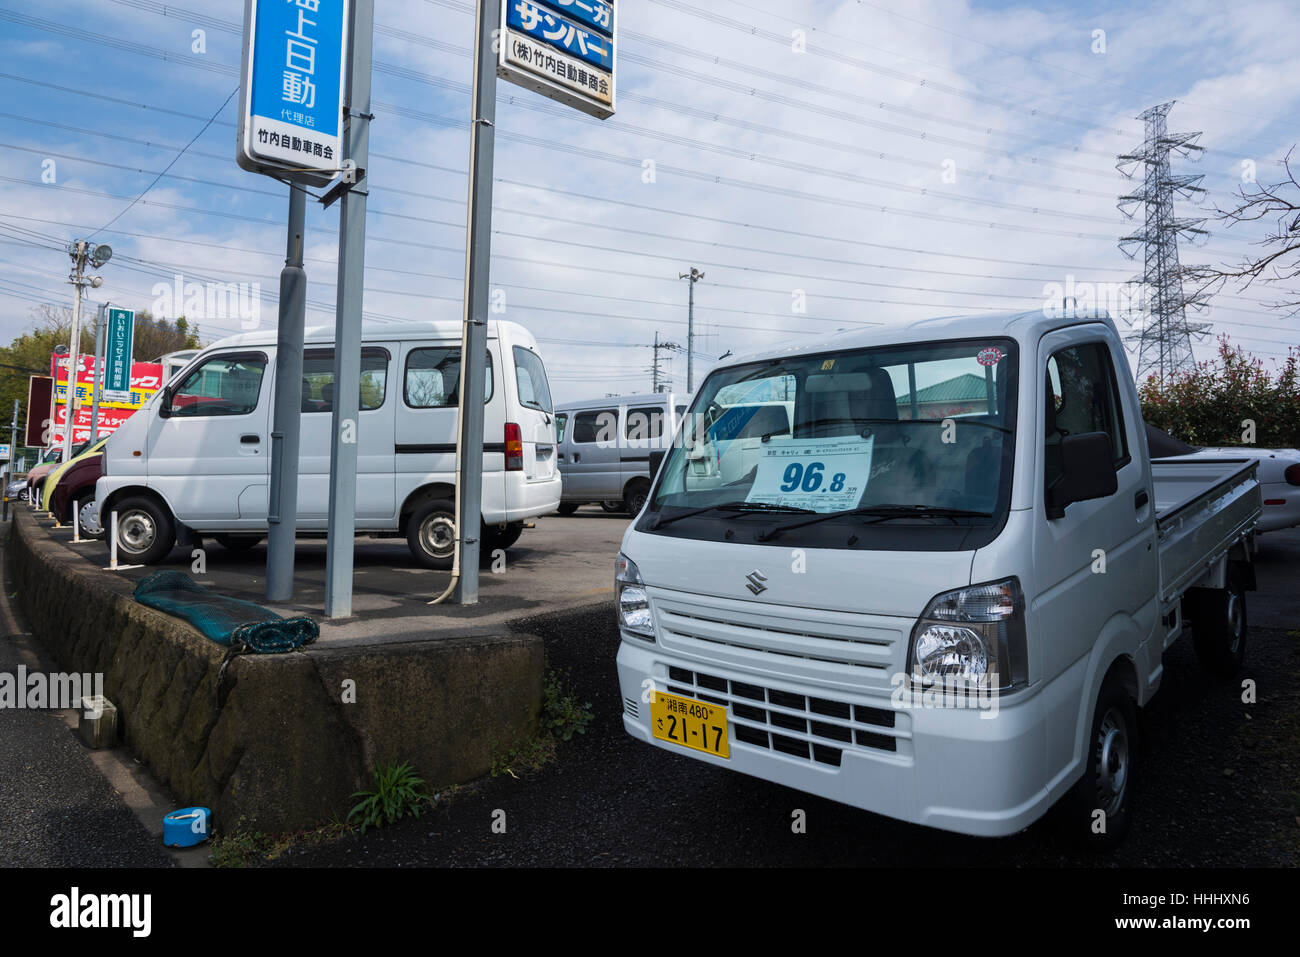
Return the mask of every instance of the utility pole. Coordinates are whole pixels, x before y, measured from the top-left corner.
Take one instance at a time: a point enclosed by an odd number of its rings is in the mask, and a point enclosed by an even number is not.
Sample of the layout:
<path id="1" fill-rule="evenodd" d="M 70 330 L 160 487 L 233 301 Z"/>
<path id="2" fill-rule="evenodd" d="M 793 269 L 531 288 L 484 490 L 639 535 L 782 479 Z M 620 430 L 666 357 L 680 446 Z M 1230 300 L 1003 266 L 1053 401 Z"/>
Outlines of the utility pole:
<path id="1" fill-rule="evenodd" d="M 92 246 L 87 240 L 75 240 L 68 245 L 67 250 L 73 264 L 73 271 L 68 280 L 74 287 L 74 300 L 69 347 L 69 362 L 67 378 L 67 414 L 63 442 L 63 462 L 68 462 L 71 458 L 76 405 L 76 380 L 80 357 L 80 314 L 84 287 L 98 288 L 103 284 L 100 276 L 85 277 L 85 268 L 88 263 L 97 269 L 110 260 L 112 255 L 111 247 L 103 244 Z M 53 386 L 57 389 L 57 375 Z"/>
<path id="2" fill-rule="evenodd" d="M 479 0 L 476 21 L 475 77 L 472 103 L 465 295 L 459 399 L 456 504 L 458 576 L 453 601 L 465 605 L 478 603 L 484 424 L 484 406 L 490 266 L 497 62 L 493 53 L 494 35 L 499 35 L 501 4 L 495 0 Z"/>
<path id="3" fill-rule="evenodd" d="M 356 479 L 359 420 L 363 285 L 368 185 L 367 175 L 371 98 L 371 84 L 374 0 L 354 0 L 351 7 L 350 64 L 346 106 L 345 153 L 351 179 L 341 198 L 334 367 L 334 405 L 332 417 L 331 459 L 325 606 L 325 614 L 332 618 L 350 617 L 352 610 L 356 498 Z"/>
<path id="4" fill-rule="evenodd" d="M 651 365 L 652 383 L 652 391 L 658 393 L 662 390 L 661 381 L 662 375 L 660 354 L 661 350 L 670 351 L 680 350 L 681 346 L 674 342 L 659 340 L 659 334 L 656 330 L 653 348 L 654 358 Z"/>
<path id="5" fill-rule="evenodd" d="M 687 393 L 693 392 L 694 323 L 693 317 L 694 307 L 694 285 L 706 275 L 695 267 L 691 267 L 690 272 L 679 275 L 679 279 L 689 279 L 690 284 L 689 289 L 687 358 Z"/>
<path id="6" fill-rule="evenodd" d="M 96 321 L 94 350 L 95 360 L 93 368 L 92 392 L 91 434 L 90 439 L 91 445 L 98 440 L 98 426 L 99 406 L 102 389 L 102 380 L 104 364 L 101 348 L 106 345 L 103 341 L 104 324 L 108 303 L 101 303 L 98 307 L 98 312 Z"/>
<path id="7" fill-rule="evenodd" d="M 301 427 L 305 302 L 307 280 L 303 265 L 306 195 L 302 187 L 290 184 L 285 264 L 281 272 L 278 323 L 268 511 L 268 543 L 266 577 L 266 597 L 272 601 L 289 601 L 293 596 L 298 480 Z"/>
<path id="8" fill-rule="evenodd" d="M 1178 250 L 1179 235 L 1195 238 L 1209 235 L 1202 227 L 1204 219 L 1177 219 L 1174 214 L 1174 199 L 1204 193 L 1200 175 L 1173 175 L 1170 169 L 1170 155 L 1184 156 L 1205 149 L 1195 143 L 1200 133 L 1175 134 L 1167 131 L 1166 120 L 1172 101 L 1148 109 L 1138 117 L 1145 122 L 1145 141 L 1139 151 L 1118 156 L 1118 170 L 1130 177 L 1140 165 L 1144 170 L 1142 189 L 1121 197 L 1118 206 L 1124 215 L 1132 219 L 1139 204 L 1145 213 L 1142 229 L 1121 239 L 1118 245 L 1127 257 L 1134 258 L 1139 245 L 1144 253 L 1142 328 L 1128 338 L 1139 340 L 1139 352 L 1135 378 L 1140 382 L 1144 374 L 1155 372 L 1162 383 L 1168 374 L 1191 371 L 1195 368 L 1191 337 L 1204 335 L 1210 328 L 1206 324 L 1187 321 L 1186 307 L 1200 308 L 1204 303 L 1204 296 L 1184 293 Z"/>

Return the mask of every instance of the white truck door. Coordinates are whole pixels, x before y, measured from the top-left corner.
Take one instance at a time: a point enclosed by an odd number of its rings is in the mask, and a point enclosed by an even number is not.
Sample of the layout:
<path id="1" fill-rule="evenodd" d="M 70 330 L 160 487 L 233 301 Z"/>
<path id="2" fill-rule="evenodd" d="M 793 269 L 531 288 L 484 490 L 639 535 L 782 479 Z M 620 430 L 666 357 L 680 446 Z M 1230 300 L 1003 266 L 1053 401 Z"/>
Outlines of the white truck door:
<path id="1" fill-rule="evenodd" d="M 1027 596 L 1037 618 L 1045 678 L 1050 679 L 1089 652 L 1106 622 L 1117 614 L 1127 614 L 1141 622 L 1153 623 L 1159 560 L 1153 546 L 1154 503 L 1149 500 L 1149 476 L 1137 411 L 1129 407 L 1116 375 L 1127 374 L 1127 364 L 1120 366 L 1108 339 L 1094 329 L 1068 329 L 1044 337 L 1039 350 L 1038 374 L 1027 386 L 1038 391 L 1039 415 L 1037 493 L 1033 544 L 1037 595 Z M 1108 497 L 1070 504 L 1061 519 L 1046 518 L 1043 492 L 1060 472 L 1059 445 L 1064 436 L 1103 431 L 1110 437 L 1118 491 Z"/>
<path id="2" fill-rule="evenodd" d="M 148 483 L 167 499 L 181 523 L 220 528 L 263 528 L 267 520 L 270 447 L 269 424 L 273 377 L 267 351 L 222 352 L 209 357 L 173 387 L 169 388 L 151 425 L 148 458 Z"/>

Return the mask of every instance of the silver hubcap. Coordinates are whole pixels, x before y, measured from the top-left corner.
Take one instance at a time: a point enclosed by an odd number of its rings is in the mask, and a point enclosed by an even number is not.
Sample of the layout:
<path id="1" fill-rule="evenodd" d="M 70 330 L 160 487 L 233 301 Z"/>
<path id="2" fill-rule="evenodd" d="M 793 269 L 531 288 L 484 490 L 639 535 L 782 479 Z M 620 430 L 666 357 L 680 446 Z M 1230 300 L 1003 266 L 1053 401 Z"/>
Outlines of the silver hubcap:
<path id="1" fill-rule="evenodd" d="M 456 537 L 454 520 L 452 516 L 442 513 L 434 513 L 427 517 L 421 526 L 420 535 L 421 546 L 426 552 L 439 559 L 450 557 L 454 553 Z"/>
<path id="2" fill-rule="evenodd" d="M 1112 707 L 1107 711 L 1100 724 L 1097 737 L 1096 788 L 1100 804 L 1108 816 L 1117 812 L 1122 804 L 1128 782 L 1129 772 L 1129 740 L 1124 719 L 1118 708 Z"/>
<path id="3" fill-rule="evenodd" d="M 84 504 L 81 508 L 79 514 L 79 523 L 82 529 L 92 535 L 96 535 L 100 533 L 100 529 L 97 521 L 97 510 L 95 502 L 91 501 Z"/>
<path id="4" fill-rule="evenodd" d="M 119 543 L 127 550 L 134 552 L 144 552 L 155 542 L 156 528 L 152 517 L 146 512 L 132 510 L 119 518 L 118 535 Z"/>

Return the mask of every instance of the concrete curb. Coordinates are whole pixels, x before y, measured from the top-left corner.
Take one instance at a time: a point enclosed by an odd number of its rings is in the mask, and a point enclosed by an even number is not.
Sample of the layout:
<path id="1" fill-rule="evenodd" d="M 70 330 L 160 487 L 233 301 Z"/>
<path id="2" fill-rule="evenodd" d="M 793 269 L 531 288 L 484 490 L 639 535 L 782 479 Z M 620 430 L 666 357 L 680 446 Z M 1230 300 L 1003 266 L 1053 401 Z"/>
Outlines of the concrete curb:
<path id="1" fill-rule="evenodd" d="M 541 703 L 543 648 L 541 638 L 503 629 L 501 634 L 445 637 L 334 649 L 318 645 L 287 655 L 237 656 L 218 680 L 225 651 L 185 623 L 133 601 L 133 582 L 100 570 L 49 536 L 24 508 L 16 512 L 8 551 L 19 603 L 36 637 L 65 670 L 104 674 L 105 695 L 117 705 L 124 741 L 181 802 L 212 807 L 216 829 L 232 829 L 240 820 L 267 833 L 292 830 L 346 815 L 353 792 L 370 787 L 370 771 L 381 763 L 409 761 L 431 786 L 465 783 L 489 772 L 494 753 L 520 744 L 536 732 Z"/>

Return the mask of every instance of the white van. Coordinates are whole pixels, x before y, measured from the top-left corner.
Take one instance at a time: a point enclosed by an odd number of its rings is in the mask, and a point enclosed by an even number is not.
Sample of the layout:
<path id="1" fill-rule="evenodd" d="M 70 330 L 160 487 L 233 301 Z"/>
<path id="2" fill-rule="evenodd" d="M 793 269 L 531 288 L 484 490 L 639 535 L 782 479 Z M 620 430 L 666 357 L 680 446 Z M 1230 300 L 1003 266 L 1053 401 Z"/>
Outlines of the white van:
<path id="1" fill-rule="evenodd" d="M 617 661 L 626 732 L 656 747 L 902 820 L 971 835 L 1002 836 L 1025 828 L 1060 800 L 1065 821 L 1086 844 L 1109 845 L 1125 833 L 1141 761 L 1136 720 L 1162 683 L 1164 650 L 1188 631 L 1204 668 L 1224 681 L 1239 671 L 1247 644 L 1246 592 L 1254 588 L 1254 532 L 1262 507 L 1256 459 L 1152 459 L 1122 339 L 1107 316 L 1053 317 L 1038 313 L 957 317 L 845 332 L 735 359 L 715 368 L 699 388 L 680 439 L 665 453 L 646 506 L 624 535 L 615 574 L 620 644 Z M 753 413 L 721 429 L 739 406 Z M 1197 759 L 1193 737 L 1175 745 Z"/>
<path id="2" fill-rule="evenodd" d="M 561 405 L 556 410 L 559 441 L 559 462 L 564 482 L 559 514 L 571 515 L 583 504 L 598 502 L 609 512 L 626 511 L 634 515 L 640 512 L 650 485 L 650 451 L 667 448 L 690 401 L 688 394 L 652 393 L 585 400 Z"/>
<path id="3" fill-rule="evenodd" d="M 202 351 L 109 439 L 95 493 L 102 528 L 117 511 L 119 547 L 128 561 L 154 564 L 169 555 L 178 537 L 209 534 L 229 549 L 248 548 L 266 536 L 276 342 L 274 331 L 231 336 Z M 384 536 L 404 535 L 417 561 L 430 568 L 450 568 L 454 551 L 454 489 L 461 323 L 454 321 L 365 326 L 363 336 L 356 503 L 356 531 Z M 526 519 L 555 511 L 560 495 L 554 416 L 546 373 L 533 336 L 516 323 L 495 320 L 488 323 L 488 366 L 485 403 L 482 510 L 484 554 L 516 543 Z M 316 328 L 305 334 L 297 529 L 309 535 L 327 530 L 333 394 L 333 329 Z"/>

